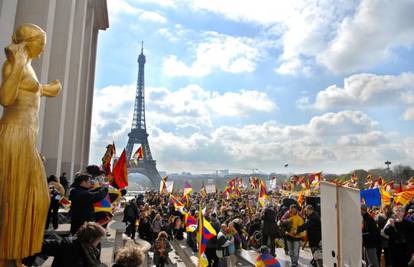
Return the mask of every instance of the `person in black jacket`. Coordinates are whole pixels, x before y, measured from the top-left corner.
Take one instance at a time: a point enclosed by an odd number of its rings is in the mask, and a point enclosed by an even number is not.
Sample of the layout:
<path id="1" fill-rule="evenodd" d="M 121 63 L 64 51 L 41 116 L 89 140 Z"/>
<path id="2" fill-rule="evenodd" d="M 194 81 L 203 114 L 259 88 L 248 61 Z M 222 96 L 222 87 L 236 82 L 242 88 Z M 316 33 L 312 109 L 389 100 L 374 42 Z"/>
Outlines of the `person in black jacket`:
<path id="1" fill-rule="evenodd" d="M 131 199 L 127 204 L 124 210 L 124 215 L 123 222 L 127 223 L 128 225 L 126 229 L 126 234 L 133 239 L 135 239 L 136 227 L 136 221 L 139 217 L 140 215 L 140 211 L 138 208 L 134 199 Z"/>
<path id="2" fill-rule="evenodd" d="M 213 237 L 207 241 L 206 247 L 205 254 L 207 258 L 209 267 L 218 267 L 219 265 L 219 259 L 217 255 L 216 251 L 218 247 L 218 240 L 217 236 Z M 216 231 L 218 234 L 219 232 L 221 227 L 218 221 L 213 219 L 211 223 L 211 224 Z"/>
<path id="3" fill-rule="evenodd" d="M 75 181 L 73 185 L 72 184 L 73 188 L 70 192 L 69 198 L 71 201 L 70 216 L 71 214 L 71 226 L 70 230 L 71 234 L 75 234 L 81 225 L 85 222 L 90 221 L 94 221 L 94 210 L 93 203 L 100 201 L 107 195 L 108 191 L 108 187 L 103 187 L 98 190 L 94 192 L 90 191 L 91 187 L 90 178 L 92 177 L 88 174 L 79 174 L 75 177 Z"/>
<path id="4" fill-rule="evenodd" d="M 303 225 L 298 227 L 296 232 L 299 233 L 306 230 L 308 238 L 309 244 L 313 257 L 314 261 L 318 267 L 322 267 L 322 260 L 320 257 L 320 255 L 316 256 L 316 251 L 321 252 L 321 243 L 320 245 L 321 237 L 321 222 L 320 217 L 314 209 L 312 205 L 307 205 L 305 208 L 306 217 L 306 221 Z"/>
<path id="5" fill-rule="evenodd" d="M 105 229 L 95 222 L 85 222 L 78 230 L 73 238 L 66 237 L 60 240 L 52 240 L 44 239 L 41 252 L 22 261 L 27 266 L 31 266 L 37 256 L 54 256 L 52 267 L 97 267 L 102 265 L 99 259 L 99 253 L 97 246 L 100 242 L 101 238 L 106 234 Z"/>
<path id="6" fill-rule="evenodd" d="M 404 207 L 400 206 L 396 206 L 393 210 L 394 212 L 393 216 L 388 221 L 384 228 L 384 232 L 389 238 L 389 247 L 391 259 L 391 266 L 407 266 L 410 259 L 414 252 L 413 244 L 414 244 L 413 238 L 414 232 L 414 222 L 409 221 L 404 219 L 405 212 Z"/>
<path id="7" fill-rule="evenodd" d="M 367 206 L 363 204 L 361 207 L 361 213 L 363 220 L 362 237 L 363 241 L 363 245 L 365 253 L 365 257 L 367 262 L 367 266 L 372 267 L 379 267 L 379 262 L 377 254 L 377 247 L 380 241 L 380 232 L 378 227 L 375 221 L 367 211 Z"/>
<path id="8" fill-rule="evenodd" d="M 263 220 L 262 235 L 262 245 L 268 246 L 268 241 L 270 238 L 270 249 L 271 255 L 275 257 L 276 256 L 275 251 L 275 240 L 278 236 L 280 232 L 276 221 L 277 217 L 276 211 L 274 210 L 273 206 L 268 206 L 264 211 L 262 219 Z"/>

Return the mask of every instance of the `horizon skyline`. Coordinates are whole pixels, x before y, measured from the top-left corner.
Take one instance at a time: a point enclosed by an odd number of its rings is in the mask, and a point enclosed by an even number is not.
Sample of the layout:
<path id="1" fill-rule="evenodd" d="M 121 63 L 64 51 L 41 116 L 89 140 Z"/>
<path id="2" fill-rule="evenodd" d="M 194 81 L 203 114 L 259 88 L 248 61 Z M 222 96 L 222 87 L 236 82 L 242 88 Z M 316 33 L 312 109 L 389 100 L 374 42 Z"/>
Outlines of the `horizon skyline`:
<path id="1" fill-rule="evenodd" d="M 99 36 L 91 140 L 90 163 L 99 163 L 107 144 L 115 141 L 118 148 L 125 146 L 131 125 L 138 68 L 137 60 L 142 39 L 147 60 L 145 72 L 146 112 L 150 147 L 158 169 L 173 172 L 188 170 L 193 173 L 221 169 L 254 169 L 281 172 L 287 162 L 293 173 L 325 171 L 331 173 L 341 173 L 355 169 L 369 169 L 381 167 L 387 159 L 395 164 L 410 165 L 414 162 L 414 62 L 409 58 L 414 58 L 414 20 L 407 10 L 414 9 L 414 2 L 405 0 L 389 3 L 384 0 L 369 0 L 341 2 L 326 0 L 314 2 L 301 0 L 285 3 L 235 1 L 171 0 L 108 0 L 110 28 Z"/>

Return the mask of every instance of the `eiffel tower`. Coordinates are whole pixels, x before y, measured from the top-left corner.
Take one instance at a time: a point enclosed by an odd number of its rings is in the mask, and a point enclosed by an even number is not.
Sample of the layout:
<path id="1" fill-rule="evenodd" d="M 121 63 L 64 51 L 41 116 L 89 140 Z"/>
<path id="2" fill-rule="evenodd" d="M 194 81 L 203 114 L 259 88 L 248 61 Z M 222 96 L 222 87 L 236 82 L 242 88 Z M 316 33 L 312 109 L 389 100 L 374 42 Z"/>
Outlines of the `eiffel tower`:
<path id="1" fill-rule="evenodd" d="M 145 109 L 144 77 L 144 66 L 146 62 L 146 58 L 143 52 L 143 43 L 142 41 L 141 52 L 138 58 L 139 67 L 134 110 L 131 131 L 128 135 L 128 141 L 126 149 L 127 162 L 131 162 L 128 169 L 128 173 L 140 173 L 148 177 L 151 181 L 155 189 L 158 188 L 160 184 L 161 178 L 156 166 L 156 161 L 153 160 L 148 140 L 148 134 L 146 130 Z M 130 161 L 133 150 L 135 144 L 141 145 L 143 152 L 143 158 L 138 160 L 137 162 Z"/>

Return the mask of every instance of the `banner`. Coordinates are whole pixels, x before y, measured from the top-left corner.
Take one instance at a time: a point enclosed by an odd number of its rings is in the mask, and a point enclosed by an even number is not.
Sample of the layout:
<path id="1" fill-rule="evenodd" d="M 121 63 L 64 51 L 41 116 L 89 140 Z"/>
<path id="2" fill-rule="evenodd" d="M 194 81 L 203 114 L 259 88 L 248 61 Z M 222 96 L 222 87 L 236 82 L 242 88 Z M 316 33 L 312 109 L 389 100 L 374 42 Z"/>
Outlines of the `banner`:
<path id="1" fill-rule="evenodd" d="M 380 206 L 381 206 L 381 196 L 379 188 L 375 188 L 373 189 L 361 190 L 360 193 L 360 198 L 362 202 L 366 204 L 367 207 Z"/>
<path id="2" fill-rule="evenodd" d="M 205 187 L 207 194 L 214 193 L 216 193 L 216 186 L 213 184 L 209 184 L 205 186 Z"/>

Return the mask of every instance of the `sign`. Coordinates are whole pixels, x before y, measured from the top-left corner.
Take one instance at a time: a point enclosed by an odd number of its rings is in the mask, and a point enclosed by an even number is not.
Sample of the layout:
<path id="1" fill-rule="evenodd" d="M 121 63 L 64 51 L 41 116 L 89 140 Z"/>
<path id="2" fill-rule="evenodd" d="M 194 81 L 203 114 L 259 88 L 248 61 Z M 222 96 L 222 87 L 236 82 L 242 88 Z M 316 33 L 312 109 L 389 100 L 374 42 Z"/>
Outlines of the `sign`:
<path id="1" fill-rule="evenodd" d="M 216 193 L 216 186 L 213 184 L 209 184 L 205 186 L 206 190 L 206 191 L 208 194 L 212 193 Z"/>
<path id="2" fill-rule="evenodd" d="M 347 187 L 340 187 L 335 184 L 326 182 L 320 182 L 321 200 L 322 244 L 323 262 L 325 266 L 340 266 L 349 267 L 362 265 L 362 237 L 361 233 L 362 217 L 360 211 L 360 190 Z"/>

